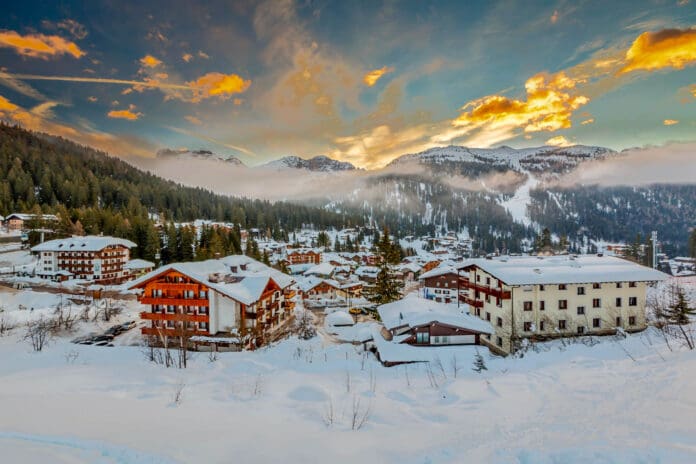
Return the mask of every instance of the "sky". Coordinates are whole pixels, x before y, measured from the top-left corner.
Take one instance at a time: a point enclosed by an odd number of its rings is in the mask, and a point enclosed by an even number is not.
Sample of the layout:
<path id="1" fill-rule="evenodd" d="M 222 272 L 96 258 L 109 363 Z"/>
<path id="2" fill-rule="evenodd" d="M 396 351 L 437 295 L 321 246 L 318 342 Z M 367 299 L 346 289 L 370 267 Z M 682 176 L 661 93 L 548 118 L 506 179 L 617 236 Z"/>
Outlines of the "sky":
<path id="1" fill-rule="evenodd" d="M 35 130 L 60 135 L 122 157 L 153 157 L 160 148 L 206 149 L 236 156 L 251 167 L 288 154 L 306 157 L 325 155 L 368 169 L 381 168 L 399 155 L 452 144 L 477 147 L 587 144 L 619 149 L 696 141 L 696 0 L 610 1 L 358 1 L 291 0 L 207 2 L 151 1 L 95 1 L 16 2 L 4 6 L 0 24 L 0 119 Z"/>

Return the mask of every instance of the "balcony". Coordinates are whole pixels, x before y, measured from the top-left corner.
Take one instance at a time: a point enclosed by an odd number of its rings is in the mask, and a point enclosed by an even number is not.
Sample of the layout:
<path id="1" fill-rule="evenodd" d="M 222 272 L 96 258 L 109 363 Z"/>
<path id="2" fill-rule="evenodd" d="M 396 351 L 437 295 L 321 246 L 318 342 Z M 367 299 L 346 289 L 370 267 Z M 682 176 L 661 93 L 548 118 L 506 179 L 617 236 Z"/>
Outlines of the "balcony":
<path id="1" fill-rule="evenodd" d="M 484 302 L 479 300 L 475 300 L 470 298 L 464 298 L 464 302 L 476 308 L 481 308 L 484 306 Z"/>
<path id="2" fill-rule="evenodd" d="M 140 318 L 146 320 L 182 321 L 191 322 L 209 322 L 209 314 L 176 313 L 171 313 L 163 312 L 165 313 L 140 312 Z"/>
<path id="3" fill-rule="evenodd" d="M 497 287 L 493 287 L 477 284 L 466 279 L 460 279 L 460 287 L 463 288 L 473 289 L 482 293 L 490 295 L 497 298 L 506 299 L 511 299 L 511 292 L 502 289 Z"/>
<path id="4" fill-rule="evenodd" d="M 169 305 L 178 306 L 209 306 L 209 303 L 207 299 L 193 298 L 180 298 L 161 296 L 154 297 L 150 296 L 144 296 L 140 298 L 140 303 L 145 304 Z"/>
<path id="5" fill-rule="evenodd" d="M 284 292 L 284 296 L 286 299 L 290 299 L 296 296 L 296 291 L 294 290 L 289 290 Z"/>
<path id="6" fill-rule="evenodd" d="M 165 328 L 149 327 L 145 327 L 141 329 L 141 335 L 150 335 L 172 337 L 179 337 L 182 333 L 182 328 Z M 204 336 L 209 335 L 208 330 L 192 330 L 186 329 L 185 334 L 189 336 L 199 335 Z"/>

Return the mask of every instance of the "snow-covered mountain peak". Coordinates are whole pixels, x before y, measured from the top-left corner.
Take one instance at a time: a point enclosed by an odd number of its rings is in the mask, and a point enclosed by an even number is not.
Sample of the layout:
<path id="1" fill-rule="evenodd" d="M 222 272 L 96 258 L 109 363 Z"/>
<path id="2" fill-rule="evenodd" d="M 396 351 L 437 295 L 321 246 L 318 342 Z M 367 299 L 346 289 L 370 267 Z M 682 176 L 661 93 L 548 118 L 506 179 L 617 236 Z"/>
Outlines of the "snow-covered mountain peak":
<path id="1" fill-rule="evenodd" d="M 309 159 L 304 159 L 297 156 L 288 156 L 266 163 L 262 167 L 280 170 L 285 169 L 302 169 L 311 171 L 326 172 L 331 172 L 352 170 L 356 169 L 351 163 L 335 160 L 324 155 L 320 155 Z"/>
<path id="2" fill-rule="evenodd" d="M 207 150 L 193 150 L 185 148 L 179 149 L 173 149 L 165 148 L 158 150 L 156 156 L 160 159 L 194 160 L 202 160 L 224 162 L 236 166 L 245 166 L 243 162 L 234 155 L 224 154 L 220 154 Z"/>

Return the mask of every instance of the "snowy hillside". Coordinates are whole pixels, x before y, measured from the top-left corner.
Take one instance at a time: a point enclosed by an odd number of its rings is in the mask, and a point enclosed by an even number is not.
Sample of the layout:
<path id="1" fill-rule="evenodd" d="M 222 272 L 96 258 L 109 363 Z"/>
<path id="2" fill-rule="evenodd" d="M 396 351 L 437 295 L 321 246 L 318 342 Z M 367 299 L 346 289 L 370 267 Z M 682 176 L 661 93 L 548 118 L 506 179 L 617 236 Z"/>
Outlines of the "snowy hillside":
<path id="1" fill-rule="evenodd" d="M 156 155 L 159 159 L 195 160 L 200 160 L 224 162 L 234 166 L 245 166 L 243 162 L 233 155 L 225 154 L 219 154 L 206 150 L 174 149 L 169 149 L 165 148 L 158 151 Z"/>
<path id="2" fill-rule="evenodd" d="M 352 170 L 357 169 L 351 163 L 338 161 L 322 155 L 307 159 L 301 158 L 297 156 L 288 156 L 272 161 L 261 166 L 262 167 L 280 170 L 287 169 L 302 169 L 311 171 L 330 172 Z"/>

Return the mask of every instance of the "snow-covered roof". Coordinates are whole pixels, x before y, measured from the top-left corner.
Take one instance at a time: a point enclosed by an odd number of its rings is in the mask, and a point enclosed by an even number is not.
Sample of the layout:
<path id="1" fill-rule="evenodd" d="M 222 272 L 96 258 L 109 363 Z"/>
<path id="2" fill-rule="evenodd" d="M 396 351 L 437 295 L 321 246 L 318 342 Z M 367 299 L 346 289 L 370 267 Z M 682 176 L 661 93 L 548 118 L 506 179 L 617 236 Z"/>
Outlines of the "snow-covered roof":
<path id="1" fill-rule="evenodd" d="M 578 256 L 568 255 L 559 255 L 555 256 L 506 256 L 489 259 L 474 259 L 466 261 L 459 265 L 459 269 L 474 265 L 508 285 L 561 284 L 642 281 L 660 281 L 666 279 L 667 275 L 659 271 L 620 258 L 608 256 L 582 255 Z"/>
<path id="2" fill-rule="evenodd" d="M 360 266 L 362 267 L 358 267 L 355 271 L 355 274 L 359 276 L 368 276 L 375 277 L 379 272 L 380 268 L 373 266 Z"/>
<path id="3" fill-rule="evenodd" d="M 20 219 L 25 221 L 29 220 L 34 219 L 36 215 L 28 213 L 12 213 L 5 218 L 5 220 L 9 220 L 15 218 Z M 42 220 L 46 220 L 57 221 L 58 217 L 52 214 L 42 214 L 40 216 Z"/>
<path id="4" fill-rule="evenodd" d="M 450 265 L 441 265 L 433 269 L 420 275 L 419 279 L 425 279 L 435 277 L 452 273 L 457 275 L 457 269 Z"/>
<path id="5" fill-rule="evenodd" d="M 416 273 L 422 270 L 422 266 L 414 262 L 406 262 L 408 263 L 401 264 L 399 267 L 400 270 L 405 270 L 410 271 Z"/>
<path id="6" fill-rule="evenodd" d="M 32 247 L 33 252 L 51 251 L 55 252 L 66 251 L 89 251 L 91 252 L 100 251 L 109 246 L 123 246 L 127 248 L 132 248 L 138 246 L 134 243 L 125 239 L 108 236 L 76 236 L 71 238 L 51 240 Z"/>
<path id="7" fill-rule="evenodd" d="M 351 326 L 355 323 L 352 316 L 346 312 L 339 310 L 327 315 L 325 319 L 325 324 L 332 326 Z"/>
<path id="8" fill-rule="evenodd" d="M 314 266 L 304 272 L 304 275 L 324 275 L 328 276 L 332 274 L 334 270 L 334 266 L 327 262 L 325 262 Z"/>
<path id="9" fill-rule="evenodd" d="M 484 346 L 472 345 L 440 346 L 429 346 L 426 348 L 403 343 L 396 343 L 397 336 L 391 341 L 385 340 L 378 326 L 376 325 L 371 327 L 372 335 L 372 339 L 379 353 L 379 357 L 382 362 L 389 363 L 432 362 L 441 362 L 445 359 L 457 359 L 461 361 L 462 365 L 468 364 L 467 358 L 473 362 L 474 357 L 479 350 L 483 351 L 487 350 Z"/>
<path id="10" fill-rule="evenodd" d="M 431 323 L 436 321 L 441 323 L 463 328 L 482 333 L 493 334 L 493 329 L 489 323 L 469 314 L 468 313 L 469 305 L 462 305 L 458 308 L 456 304 L 446 304 L 418 297 L 416 294 L 409 294 L 403 299 L 377 307 L 377 309 L 384 325 L 389 330 L 402 326 L 415 327 Z"/>
<path id="11" fill-rule="evenodd" d="M 140 259 L 131 259 L 124 265 L 124 269 L 129 270 L 138 270 L 143 269 L 154 268 L 155 264 L 146 260 Z"/>
<path id="12" fill-rule="evenodd" d="M 130 283 L 128 289 L 134 289 L 160 274 L 173 270 L 181 273 L 236 301 L 249 305 L 258 301 L 271 280 L 277 284 L 280 288 L 284 288 L 294 283 L 291 277 L 246 256 L 242 255 L 231 255 L 223 258 L 197 262 L 173 263 L 148 273 Z M 222 281 L 213 281 L 211 276 L 218 276 L 223 277 Z M 229 281 L 225 282 L 225 277 L 230 277 Z"/>

